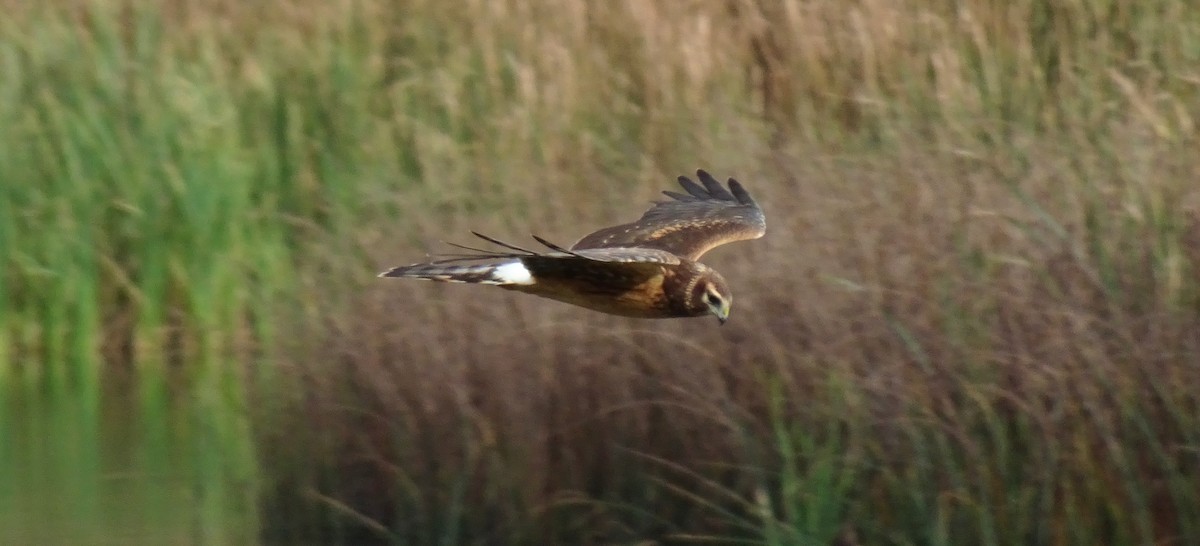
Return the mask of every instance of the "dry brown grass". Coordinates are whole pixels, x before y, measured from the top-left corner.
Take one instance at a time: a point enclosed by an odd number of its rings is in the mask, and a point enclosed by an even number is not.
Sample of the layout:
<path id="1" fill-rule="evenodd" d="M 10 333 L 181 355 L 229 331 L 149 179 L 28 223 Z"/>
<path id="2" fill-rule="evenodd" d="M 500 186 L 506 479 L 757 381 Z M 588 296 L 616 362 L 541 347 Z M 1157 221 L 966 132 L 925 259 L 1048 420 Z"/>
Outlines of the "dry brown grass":
<path id="1" fill-rule="evenodd" d="M 736 534 L 729 521 L 654 480 L 713 497 L 705 479 L 746 500 L 779 481 L 780 448 L 774 428 L 781 419 L 801 434 L 842 446 L 859 479 L 844 501 L 844 516 L 877 539 L 900 527 L 916 537 L 927 524 L 912 520 L 904 495 L 956 498 L 939 515 L 968 532 L 974 509 L 1013 524 L 1000 535 L 1071 541 L 1071 525 L 1099 525 L 1096 537 L 1176 536 L 1181 532 L 1166 483 L 1197 472 L 1194 456 L 1200 345 L 1193 274 L 1200 261 L 1200 225 L 1192 216 L 1161 250 L 1177 254 L 1165 261 L 1145 242 L 1162 236 L 1120 193 L 1091 202 L 1021 203 L 1010 184 L 1031 195 L 1060 195 L 1059 154 L 1052 149 L 1027 151 L 1031 168 L 1006 179 L 985 162 L 950 153 L 912 149 L 874 158 L 828 156 L 811 150 L 780 155 L 774 166 L 742 175 L 769 212 L 770 232 L 764 240 L 720 249 L 708 257 L 735 285 L 735 315 L 723 329 L 708 320 L 645 322 L 606 317 L 550 302 L 474 287 L 381 283 L 362 292 L 351 307 L 326 316 L 320 350 L 298 368 L 312 399 L 306 417 L 335 439 L 330 479 L 321 490 L 391 530 L 402 542 L 421 540 L 427 530 L 463 525 L 470 537 L 587 542 L 689 533 Z M 545 184 L 545 203 L 499 206 L 498 217 L 538 218 L 556 206 L 555 187 Z M 528 220 L 537 232 L 566 242 L 586 231 L 561 220 Z M 1177 180 L 1175 158 L 1165 155 L 1147 163 L 1146 180 Z M 418 259 L 421 249 L 381 245 L 372 254 L 388 261 Z M 1125 460 L 1151 441 L 1178 462 Z M 1129 185 L 1116 175 L 1090 181 L 1102 189 Z M 1163 516 L 1142 530 L 1143 502 Z M 429 238 L 466 232 L 454 225 L 428 230 Z M 1107 218 L 1115 227 L 1086 226 L 1088 213 Z M 1142 484 L 1141 499 L 1126 488 Z"/>
<path id="2" fill-rule="evenodd" d="M 636 322 L 476 287 L 377 282 L 322 311 L 312 350 L 289 370 L 303 379 L 303 423 L 327 449 L 311 490 L 358 535 L 407 542 L 457 540 L 545 543 L 750 537 L 831 540 L 847 526 L 873 542 L 1175 542 L 1194 532 L 1196 421 L 1200 352 L 1195 275 L 1200 262 L 1197 163 L 1182 152 L 1195 142 L 1190 74 L 1158 72 L 1187 56 L 1165 28 L 1137 31 L 1138 15 L 1089 2 L 1055 9 L 1039 2 L 952 5 L 871 3 L 560 3 L 532 8 L 521 3 L 485 2 L 432 10 L 453 44 L 430 74 L 455 121 L 444 137 L 415 130 L 423 185 L 396 190 L 397 222 L 363 227 L 354 237 L 379 266 L 419 259 L 436 239 L 457 239 L 474 228 L 512 240 L 530 231 L 567 243 L 595 226 L 630 218 L 675 175 L 699 166 L 744 180 L 768 210 L 768 237 L 721 249 L 705 259 L 730 277 L 737 295 L 733 320 L 723 329 L 707 321 Z M 816 480 L 821 467 L 847 478 L 844 490 Z M 464 98 L 502 107 L 475 119 Z M 416 31 L 399 21 L 393 37 Z"/>

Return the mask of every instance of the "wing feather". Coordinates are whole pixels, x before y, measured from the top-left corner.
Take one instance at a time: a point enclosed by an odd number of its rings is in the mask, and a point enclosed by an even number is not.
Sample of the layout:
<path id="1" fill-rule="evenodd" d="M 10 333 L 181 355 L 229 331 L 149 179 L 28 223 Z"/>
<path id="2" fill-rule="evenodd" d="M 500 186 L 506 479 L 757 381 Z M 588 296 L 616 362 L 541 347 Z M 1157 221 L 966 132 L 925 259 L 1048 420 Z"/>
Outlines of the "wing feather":
<path id="1" fill-rule="evenodd" d="M 584 237 L 571 247 L 572 253 L 590 249 L 606 249 L 632 247 L 663 250 L 694 261 L 711 248 L 731 242 L 759 238 L 765 233 L 765 217 L 762 210 L 740 183 L 730 177 L 727 188 L 704 170 L 697 170 L 698 183 L 682 175 L 677 180 L 686 194 L 670 191 L 663 192 L 670 200 L 656 202 L 638 221 L 601 229 Z"/>
<path id="2" fill-rule="evenodd" d="M 680 257 L 670 252 L 661 249 L 634 247 L 600 248 L 588 249 L 567 249 L 536 235 L 532 237 L 552 252 L 535 252 L 473 231 L 472 234 L 484 240 L 508 250 L 504 251 L 487 250 L 454 243 L 446 243 L 457 248 L 469 251 L 471 253 L 438 254 L 427 264 L 448 264 L 481 261 L 499 261 L 515 259 L 570 260 L 611 263 L 633 263 L 667 265 L 677 265 L 681 263 Z"/>

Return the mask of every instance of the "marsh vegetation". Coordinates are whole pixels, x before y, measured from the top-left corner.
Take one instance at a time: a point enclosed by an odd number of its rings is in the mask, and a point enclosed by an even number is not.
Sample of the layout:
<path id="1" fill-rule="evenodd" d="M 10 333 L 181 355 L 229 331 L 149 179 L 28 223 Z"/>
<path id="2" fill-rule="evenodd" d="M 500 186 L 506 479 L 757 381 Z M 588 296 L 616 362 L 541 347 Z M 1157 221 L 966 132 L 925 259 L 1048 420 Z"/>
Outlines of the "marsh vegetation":
<path id="1" fill-rule="evenodd" d="M 1200 544 L 1200 67 L 1200 13 L 1186 1 L 689 1 L 685 2 L 284 0 L 267 3 L 201 2 L 6 2 L 0 35 L 0 538 L 5 543 L 539 544 L 731 542 L 753 544 L 827 544 L 851 531 L 865 544 Z M 699 167 L 743 181 L 768 213 L 767 237 L 718 249 L 704 259 L 730 279 L 736 299 L 730 320 L 633 321 L 486 288 L 381 281 L 374 274 L 479 231 L 516 241 L 531 232 L 565 244 L 599 226 L 630 220 L 677 176 Z"/>

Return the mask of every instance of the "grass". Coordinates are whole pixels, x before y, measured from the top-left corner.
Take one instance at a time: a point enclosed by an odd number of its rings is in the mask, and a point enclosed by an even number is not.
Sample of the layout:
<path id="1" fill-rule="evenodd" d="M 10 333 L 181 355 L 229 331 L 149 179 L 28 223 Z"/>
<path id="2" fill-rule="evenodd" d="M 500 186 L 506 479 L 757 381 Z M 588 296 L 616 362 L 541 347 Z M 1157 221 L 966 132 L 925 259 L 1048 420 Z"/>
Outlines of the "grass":
<path id="1" fill-rule="evenodd" d="M 1200 21 L 1185 1 L 1121 2 L 783 2 L 597 3 L 292 1 L 260 7 L 214 1 L 173 4 L 102 1 L 14 7 L 0 30 L 0 430 L 0 530 L 16 542 L 175 543 L 394 543 L 398 544 L 668 542 L 961 544 L 1186 544 L 1200 541 L 1200 337 L 1200 195 L 1195 188 Z M 476 229 L 511 239 L 531 231 L 565 243 L 595 227 L 628 219 L 673 177 L 699 167 L 743 180 L 768 211 L 769 235 L 705 256 L 733 282 L 737 300 L 731 323 L 630 321 L 481 289 L 383 283 L 372 274 Z"/>

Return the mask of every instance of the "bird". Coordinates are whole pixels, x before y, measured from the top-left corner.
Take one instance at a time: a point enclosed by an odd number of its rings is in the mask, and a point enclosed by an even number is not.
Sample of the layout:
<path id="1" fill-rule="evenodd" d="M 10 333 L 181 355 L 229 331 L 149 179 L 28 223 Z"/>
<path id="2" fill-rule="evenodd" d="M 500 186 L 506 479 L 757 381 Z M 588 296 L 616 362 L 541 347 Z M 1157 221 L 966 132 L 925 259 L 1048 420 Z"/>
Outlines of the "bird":
<path id="1" fill-rule="evenodd" d="M 501 248 L 493 251 L 448 242 L 470 253 L 437 255 L 435 261 L 395 267 L 379 273 L 379 277 L 424 279 L 442 282 L 484 284 L 538 296 L 613 315 L 637 318 L 676 318 L 715 315 L 721 325 L 728 320 L 733 299 L 728 283 L 719 272 L 697 260 L 710 249 L 729 242 L 758 239 L 766 233 L 765 213 L 738 181 L 729 177 L 728 189 L 703 169 L 695 171 L 698 183 L 683 175 L 676 180 L 686 193 L 662 191 L 670 199 L 657 201 L 636 221 L 600 229 L 581 238 L 567 249 L 536 235 L 531 236 L 548 250 L 529 250 L 474 231 L 473 235 Z"/>

